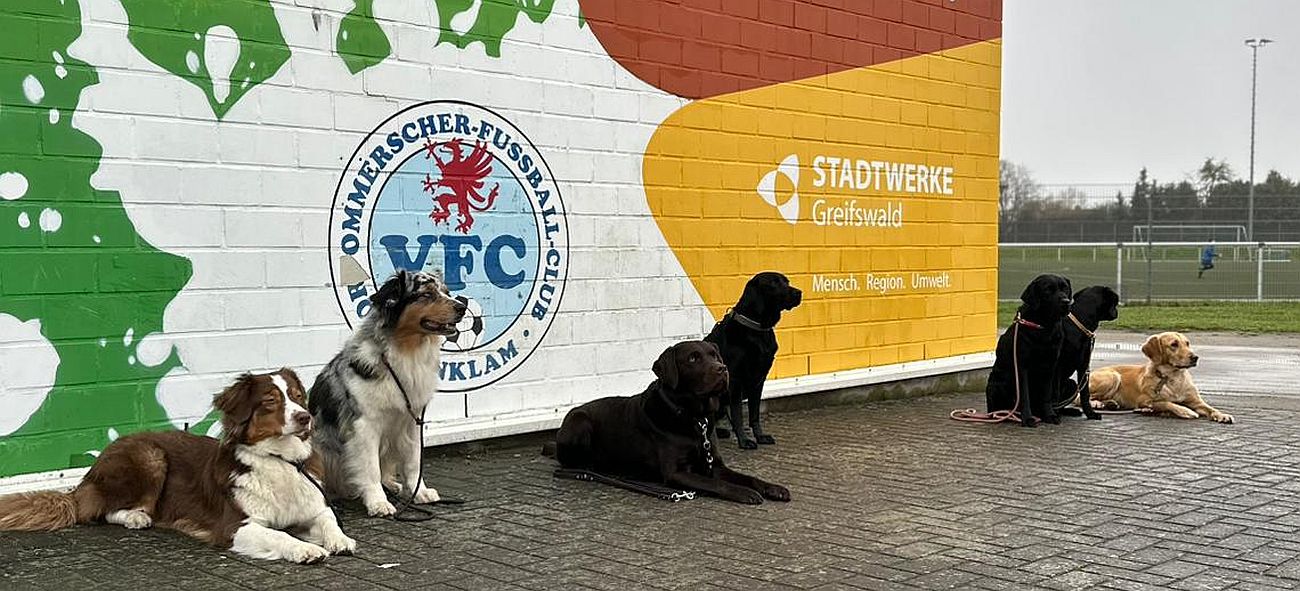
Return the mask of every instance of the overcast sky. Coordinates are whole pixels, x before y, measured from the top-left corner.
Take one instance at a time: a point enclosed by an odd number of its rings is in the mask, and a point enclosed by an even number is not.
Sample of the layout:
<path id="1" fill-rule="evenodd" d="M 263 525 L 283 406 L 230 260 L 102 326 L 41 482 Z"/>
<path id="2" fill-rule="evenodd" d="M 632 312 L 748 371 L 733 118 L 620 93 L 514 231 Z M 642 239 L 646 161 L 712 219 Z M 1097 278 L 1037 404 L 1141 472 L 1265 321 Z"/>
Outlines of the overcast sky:
<path id="1" fill-rule="evenodd" d="M 1143 165 L 1160 181 L 1181 180 L 1207 157 L 1224 158 L 1243 179 L 1248 173 L 1251 50 L 1242 43 L 1248 37 L 1268 37 L 1276 41 L 1259 50 L 1256 180 L 1274 168 L 1292 178 L 1300 177 L 1300 0 L 1004 0 L 1002 116 L 1002 158 L 1026 165 L 1041 184 L 1132 183 Z"/>

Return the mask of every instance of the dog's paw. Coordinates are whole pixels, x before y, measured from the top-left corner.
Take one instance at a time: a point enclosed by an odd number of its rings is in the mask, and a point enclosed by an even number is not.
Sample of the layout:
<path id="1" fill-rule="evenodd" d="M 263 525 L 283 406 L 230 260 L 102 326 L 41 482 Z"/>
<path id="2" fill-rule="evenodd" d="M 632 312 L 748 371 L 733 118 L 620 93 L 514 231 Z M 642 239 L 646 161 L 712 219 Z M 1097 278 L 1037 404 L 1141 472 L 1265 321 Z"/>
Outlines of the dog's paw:
<path id="1" fill-rule="evenodd" d="M 715 433 L 718 439 L 725 439 L 730 438 L 731 432 L 729 429 L 720 427 L 715 427 Z"/>
<path id="2" fill-rule="evenodd" d="M 1177 417 L 1185 419 L 1196 419 L 1200 417 L 1196 412 L 1186 408 L 1180 407 L 1176 407 L 1173 412 Z"/>
<path id="3" fill-rule="evenodd" d="M 763 445 L 772 445 L 776 443 L 775 438 L 771 435 L 763 433 L 765 434 L 756 434 L 755 438 L 758 444 Z"/>
<path id="4" fill-rule="evenodd" d="M 734 499 L 737 502 L 750 505 L 758 505 L 764 503 L 763 495 L 758 491 L 751 489 L 743 489 L 743 491 L 739 492 Z"/>
<path id="5" fill-rule="evenodd" d="M 1022 427 L 1031 428 L 1036 428 L 1038 424 L 1038 420 L 1032 417 L 1022 419 L 1021 424 Z"/>
<path id="6" fill-rule="evenodd" d="M 1231 415 L 1217 411 L 1215 411 L 1209 417 L 1216 422 L 1226 424 L 1230 424 L 1234 423 L 1234 417 Z"/>
<path id="7" fill-rule="evenodd" d="M 1085 414 L 1087 420 L 1101 420 L 1102 416 L 1098 413 L 1089 408 Z"/>
<path id="8" fill-rule="evenodd" d="M 791 495 L 789 490 L 781 485 L 769 484 L 763 489 L 762 493 L 765 498 L 776 501 L 787 502 L 791 501 Z"/>
<path id="9" fill-rule="evenodd" d="M 415 496 L 414 501 L 417 504 L 425 504 L 434 503 L 440 500 L 440 496 L 437 490 L 426 486 L 421 486 Z"/>
<path id="10" fill-rule="evenodd" d="M 1047 423 L 1059 425 L 1061 421 L 1060 415 L 1056 414 L 1047 414 L 1042 417 L 1042 422 Z"/>
<path id="11" fill-rule="evenodd" d="M 123 526 L 129 529 L 145 529 L 153 526 L 153 521 L 150 515 L 144 511 L 138 510 L 127 511 L 123 518 Z"/>
<path id="12" fill-rule="evenodd" d="M 742 438 L 738 437 L 738 444 L 740 449 L 749 450 L 758 449 L 758 444 L 755 440 L 748 438 Z"/>
<path id="13" fill-rule="evenodd" d="M 326 537 L 323 541 L 323 546 L 331 555 L 354 555 L 358 543 L 340 532 L 339 534 Z"/>
<path id="14" fill-rule="evenodd" d="M 376 500 L 370 500 L 364 502 L 368 515 L 375 517 L 386 517 L 396 514 L 396 507 L 385 498 L 381 498 Z"/>
<path id="15" fill-rule="evenodd" d="M 321 562 L 329 556 L 330 552 L 324 548 L 310 543 L 303 542 L 295 545 L 286 551 L 283 558 L 291 562 L 302 564 L 313 564 Z"/>

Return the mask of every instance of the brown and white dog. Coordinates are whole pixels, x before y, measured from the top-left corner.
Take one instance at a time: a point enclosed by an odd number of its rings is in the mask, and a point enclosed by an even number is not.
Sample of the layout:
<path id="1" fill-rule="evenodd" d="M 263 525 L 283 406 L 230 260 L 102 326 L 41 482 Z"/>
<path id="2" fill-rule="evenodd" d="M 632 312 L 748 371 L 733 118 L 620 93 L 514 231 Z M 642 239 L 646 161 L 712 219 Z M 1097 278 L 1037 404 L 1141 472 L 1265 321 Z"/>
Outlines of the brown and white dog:
<path id="1" fill-rule="evenodd" d="M 319 489 L 307 479 L 306 472 L 319 479 L 319 466 L 310 443 L 312 420 L 305 408 L 305 388 L 292 370 L 285 368 L 266 374 L 244 374 L 215 398 L 214 405 L 222 414 L 223 438 L 218 440 L 181 431 L 140 433 L 124 437 L 107 446 L 77 488 L 70 492 L 37 492 L 0 497 L 0 530 L 48 530 L 102 521 L 135 529 L 159 525 L 250 557 L 306 563 L 317 562 L 332 554 L 351 554 L 357 544 L 343 533 Z"/>
<path id="2" fill-rule="evenodd" d="M 1140 349 L 1150 361 L 1143 365 L 1124 365 L 1104 367 L 1090 372 L 1089 386 L 1093 408 L 1106 409 L 1135 410 L 1167 414 L 1186 419 L 1208 417 L 1219 423 L 1233 423 L 1233 417 L 1210 406 L 1201 397 L 1187 370 L 1197 365 L 1199 357 L 1193 350 L 1187 337 L 1179 332 L 1164 332 L 1149 337 Z"/>

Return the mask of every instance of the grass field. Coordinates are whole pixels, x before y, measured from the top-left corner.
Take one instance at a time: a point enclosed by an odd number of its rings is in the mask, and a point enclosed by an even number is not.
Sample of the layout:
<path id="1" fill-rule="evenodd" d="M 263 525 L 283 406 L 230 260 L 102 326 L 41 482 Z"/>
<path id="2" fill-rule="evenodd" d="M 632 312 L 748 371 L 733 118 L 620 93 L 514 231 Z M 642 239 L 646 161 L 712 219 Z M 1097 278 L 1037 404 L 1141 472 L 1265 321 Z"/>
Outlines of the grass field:
<path id="1" fill-rule="evenodd" d="M 1151 267 L 1152 300 L 1254 299 L 1256 295 L 1258 263 L 1248 259 L 1247 248 L 1222 247 L 1215 267 L 1198 279 L 1198 249 L 1194 247 L 1157 247 L 1153 251 Z M 1091 285 L 1117 286 L 1117 260 L 1115 246 L 1062 248 L 1036 247 L 1000 247 L 999 300 L 1016 299 L 1025 285 L 1037 274 L 1051 272 L 1068 276 L 1076 289 Z M 1263 295 L 1265 299 L 1284 300 L 1300 300 L 1300 249 L 1284 250 L 1271 250 L 1264 264 Z M 1143 247 L 1126 247 L 1119 290 L 1125 302 L 1143 302 L 1147 295 L 1147 265 Z"/>
<path id="2" fill-rule="evenodd" d="M 1236 302 L 1212 301 L 1208 302 L 1181 302 L 1155 303 L 1151 305 L 1132 304 L 1121 307 L 1118 320 L 1104 324 L 1107 329 L 1145 331 L 1212 331 L 1246 333 L 1300 333 L 1300 302 Z M 1000 302 L 998 307 L 999 327 L 1006 327 L 1012 320 L 1019 302 Z"/>

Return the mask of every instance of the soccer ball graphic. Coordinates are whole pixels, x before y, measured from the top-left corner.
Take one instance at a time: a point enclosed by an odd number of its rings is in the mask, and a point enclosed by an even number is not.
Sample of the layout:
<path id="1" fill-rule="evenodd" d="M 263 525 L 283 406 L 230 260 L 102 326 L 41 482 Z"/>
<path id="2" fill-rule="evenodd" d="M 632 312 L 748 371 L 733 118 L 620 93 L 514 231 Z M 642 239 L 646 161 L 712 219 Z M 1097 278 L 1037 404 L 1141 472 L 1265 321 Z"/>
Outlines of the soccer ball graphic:
<path id="1" fill-rule="evenodd" d="M 447 337 L 445 347 L 448 351 L 460 352 L 467 351 L 477 346 L 484 332 L 484 322 L 482 308 L 476 300 L 463 295 L 456 295 L 453 299 L 465 305 L 466 309 L 465 315 L 455 326 L 457 333 Z"/>

